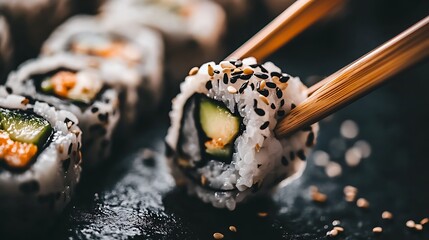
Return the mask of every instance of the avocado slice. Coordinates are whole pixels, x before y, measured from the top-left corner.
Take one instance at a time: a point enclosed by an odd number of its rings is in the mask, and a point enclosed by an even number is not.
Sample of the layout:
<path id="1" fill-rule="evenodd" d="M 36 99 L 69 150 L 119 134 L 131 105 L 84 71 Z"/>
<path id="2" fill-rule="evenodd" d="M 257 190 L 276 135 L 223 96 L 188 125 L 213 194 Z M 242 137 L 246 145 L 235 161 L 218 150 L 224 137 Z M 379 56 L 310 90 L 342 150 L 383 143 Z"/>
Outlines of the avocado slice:
<path id="1" fill-rule="evenodd" d="M 47 120 L 33 114 L 27 113 L 23 111 L 17 110 L 12 110 L 0 108 L 0 129 L 1 129 L 7 132 L 12 140 L 21 142 L 26 143 L 31 143 L 37 145 L 43 144 L 50 135 L 52 131 L 52 128 Z"/>
<path id="2" fill-rule="evenodd" d="M 215 156 L 222 158 L 226 158 L 230 156 L 232 152 L 233 142 L 240 130 L 240 118 L 233 115 L 229 109 L 221 102 L 210 99 L 206 97 L 201 97 L 199 105 L 199 118 L 201 127 L 205 134 L 209 140 L 204 143 L 206 153 Z"/>

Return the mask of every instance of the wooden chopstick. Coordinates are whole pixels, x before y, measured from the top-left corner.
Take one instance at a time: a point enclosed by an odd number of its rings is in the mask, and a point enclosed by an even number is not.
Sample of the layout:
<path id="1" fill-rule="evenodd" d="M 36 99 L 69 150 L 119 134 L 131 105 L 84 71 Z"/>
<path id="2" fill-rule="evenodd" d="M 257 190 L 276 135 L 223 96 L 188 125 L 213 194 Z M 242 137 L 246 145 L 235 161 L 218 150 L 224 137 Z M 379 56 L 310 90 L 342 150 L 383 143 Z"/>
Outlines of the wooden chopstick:
<path id="1" fill-rule="evenodd" d="M 249 40 L 229 56 L 225 59 L 238 59 L 253 56 L 260 61 L 275 51 L 301 32 L 319 19 L 331 12 L 337 7 L 341 6 L 344 0 L 298 0 L 288 8 L 281 14 Z"/>
<path id="2" fill-rule="evenodd" d="M 316 122 L 367 93 L 382 83 L 391 76 L 421 60 L 429 55 L 429 16 L 419 22 L 400 34 L 354 62 L 326 78 L 318 87 L 313 94 L 295 108 L 283 119 L 278 124 L 275 130 L 277 136 L 286 136 Z"/>

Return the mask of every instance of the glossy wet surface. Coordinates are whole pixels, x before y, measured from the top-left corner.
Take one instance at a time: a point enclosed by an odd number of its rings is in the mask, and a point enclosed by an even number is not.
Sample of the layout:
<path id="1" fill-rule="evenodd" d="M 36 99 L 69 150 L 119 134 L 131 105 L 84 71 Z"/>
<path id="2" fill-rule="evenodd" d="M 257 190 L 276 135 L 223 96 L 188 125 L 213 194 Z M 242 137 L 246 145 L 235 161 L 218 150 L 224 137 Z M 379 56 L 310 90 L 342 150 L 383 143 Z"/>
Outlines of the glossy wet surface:
<path id="1" fill-rule="evenodd" d="M 429 239 L 429 225 L 425 225 L 422 232 L 406 228 L 405 222 L 411 219 L 418 222 L 425 217 L 429 217 L 429 164 L 427 151 L 429 142 L 427 124 L 429 120 L 428 70 L 429 64 L 428 60 L 397 76 L 385 86 L 347 107 L 321 123 L 321 130 L 316 149 L 329 153 L 332 161 L 341 164 L 341 176 L 328 177 L 324 167 L 315 166 L 313 156 L 308 159 L 308 166 L 302 178 L 270 197 L 253 200 L 239 207 L 233 212 L 213 208 L 186 194 L 186 190 L 175 187 L 166 167 L 163 155 L 163 141 L 168 125 L 167 111 L 170 106 L 166 103 L 162 114 L 129 140 L 125 146 L 117 148 L 111 163 L 93 173 L 85 173 L 76 198 L 72 205 L 61 217 L 46 237 L 58 239 L 213 239 L 213 233 L 220 232 L 228 239 L 326 239 L 326 232 L 332 229 L 334 220 L 339 220 L 344 232 L 339 234 L 335 239 Z M 353 3 L 345 16 L 307 32 L 271 58 L 289 74 L 301 76 L 307 83 L 331 73 L 375 47 L 425 16 L 429 7 L 424 1 L 415 0 L 413 4 L 388 1 Z M 359 140 L 366 140 L 372 147 L 371 155 L 355 167 L 347 166 L 344 157 L 345 151 Z M 358 196 L 369 200 L 369 208 L 363 209 L 344 200 L 343 187 L 350 184 L 358 188 Z M 347 119 L 351 119 L 359 125 L 359 133 L 355 139 L 344 139 L 340 133 L 340 124 Z M 309 190 L 314 185 L 328 197 L 326 203 L 317 203 L 311 200 Z M 252 27 L 249 32 L 239 28 L 234 39 L 245 39 L 262 26 L 263 22 Z M 383 220 L 380 215 L 386 209 L 394 215 L 392 220 Z M 382 234 L 373 234 L 372 229 L 378 226 L 383 228 Z M 227 230 L 231 225 L 236 227 L 237 233 Z M 236 42 L 228 48 L 233 49 L 241 42 Z M 267 213 L 265 217 L 258 216 L 260 212 Z"/>

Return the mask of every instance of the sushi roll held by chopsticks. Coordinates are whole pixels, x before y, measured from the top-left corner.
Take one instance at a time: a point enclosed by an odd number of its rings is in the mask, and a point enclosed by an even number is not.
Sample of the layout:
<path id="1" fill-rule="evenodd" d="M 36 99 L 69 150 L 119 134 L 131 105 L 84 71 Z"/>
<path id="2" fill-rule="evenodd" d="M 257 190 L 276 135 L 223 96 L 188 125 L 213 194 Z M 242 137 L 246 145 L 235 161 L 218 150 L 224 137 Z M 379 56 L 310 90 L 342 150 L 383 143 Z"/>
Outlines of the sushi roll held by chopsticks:
<path id="1" fill-rule="evenodd" d="M 31 231 L 49 226 L 56 215 L 60 213 L 70 201 L 74 193 L 75 186 L 79 181 L 81 170 L 81 131 L 77 125 L 79 120 L 70 112 L 56 109 L 43 102 L 35 101 L 22 96 L 6 94 L 5 88 L 0 88 L 0 96 L 0 210 L 0 230 L 3 234 L 5 231 L 15 235 L 28 234 L 27 230 Z"/>
<path id="2" fill-rule="evenodd" d="M 277 138 L 273 132 L 278 120 L 306 98 L 306 88 L 299 79 L 284 73 L 270 61 L 259 65 L 253 57 L 242 60 L 224 61 L 219 64 L 212 62 L 204 64 L 199 68 L 193 68 L 186 79 L 181 85 L 181 92 L 173 101 L 173 106 L 170 115 L 171 123 L 166 140 L 170 155 L 172 170 L 177 182 L 186 182 L 189 190 L 204 201 L 221 208 L 235 209 L 236 204 L 255 194 L 268 192 L 281 182 L 286 183 L 300 176 L 306 165 L 306 157 L 317 139 L 318 123 L 313 125 L 287 138 Z"/>
<path id="3" fill-rule="evenodd" d="M 46 102 L 60 109 L 69 111 L 76 115 L 79 120 L 79 125 L 84 134 L 82 139 L 83 145 L 83 164 L 87 167 L 92 167 L 108 158 L 110 152 L 112 136 L 118 123 L 120 117 L 118 92 L 115 89 L 109 88 L 102 78 L 96 64 L 88 58 L 64 54 L 61 54 L 53 56 L 40 58 L 28 61 L 21 65 L 18 70 L 10 74 L 6 83 L 6 89 L 9 94 L 18 94 L 30 96 L 37 100 Z"/>

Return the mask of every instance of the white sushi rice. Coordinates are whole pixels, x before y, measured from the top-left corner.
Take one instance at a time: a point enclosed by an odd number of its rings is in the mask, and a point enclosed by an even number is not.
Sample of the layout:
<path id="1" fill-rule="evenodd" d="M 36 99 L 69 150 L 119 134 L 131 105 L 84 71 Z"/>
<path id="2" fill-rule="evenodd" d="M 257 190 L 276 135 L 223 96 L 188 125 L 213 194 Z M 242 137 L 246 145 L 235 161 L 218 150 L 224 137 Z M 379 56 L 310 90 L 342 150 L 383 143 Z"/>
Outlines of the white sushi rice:
<path id="1" fill-rule="evenodd" d="M 0 90 L 0 107 L 10 109 L 32 110 L 36 114 L 49 121 L 54 131 L 51 142 L 40 152 L 36 160 L 29 168 L 22 172 L 12 172 L 6 169 L 0 168 L 0 232 L 9 231 L 14 234 L 31 234 L 27 231 L 50 225 L 56 215 L 60 213 L 70 201 L 74 194 L 75 186 L 79 182 L 81 170 L 81 131 L 77 125 L 79 121 L 72 113 L 62 110 L 57 110 L 47 104 L 42 102 L 28 103 L 23 96 L 13 95 L 8 95 L 3 87 Z"/>
<path id="2" fill-rule="evenodd" d="M 126 91 L 126 100 L 121 112 L 126 124 L 132 124 L 136 119 L 137 115 L 136 111 L 150 110 L 151 106 L 155 108 L 159 102 L 162 96 L 161 91 L 162 85 L 164 49 L 162 38 L 158 33 L 148 28 L 131 24 L 121 28 L 114 27 L 97 17 L 84 15 L 78 15 L 69 19 L 54 31 L 44 44 L 42 48 L 42 55 L 52 55 L 60 53 L 71 53 L 69 48 L 71 41 L 79 40 L 79 36 L 99 36 L 97 40 L 103 39 L 107 42 L 109 37 L 118 37 L 123 41 L 130 46 L 130 52 L 127 52 L 127 57 L 136 60 L 131 63 L 119 58 L 104 58 L 92 56 L 93 60 L 99 63 L 99 69 L 103 79 L 108 84 L 119 89 L 121 91 Z"/>
<path id="3" fill-rule="evenodd" d="M 120 115 L 118 94 L 116 90 L 112 89 L 102 89 L 92 102 L 87 106 L 83 108 L 69 101 L 61 99 L 55 96 L 38 92 L 31 76 L 39 74 L 44 74 L 62 68 L 73 70 L 78 74 L 88 76 L 90 83 L 103 81 L 95 63 L 94 67 L 90 58 L 81 57 L 64 54 L 59 54 L 54 56 L 43 57 L 25 62 L 15 71 L 10 74 L 6 83 L 6 88 L 10 93 L 23 95 L 52 104 L 56 108 L 69 111 L 76 115 L 80 122 L 79 126 L 82 130 L 84 134 L 82 138 L 83 144 L 83 164 L 87 167 L 93 167 L 104 160 L 109 156 L 112 137 L 118 123 Z"/>
<path id="4" fill-rule="evenodd" d="M 196 93 L 201 93 L 210 98 L 223 102 L 231 112 L 238 108 L 246 128 L 234 143 L 234 152 L 230 165 L 211 160 L 206 165 L 195 170 L 207 180 L 208 186 L 204 187 L 183 176 L 183 169 L 172 162 L 173 175 L 175 175 L 177 182 L 184 180 L 188 182 L 190 191 L 195 193 L 198 197 L 216 207 L 225 207 L 233 211 L 237 203 L 245 199 L 258 189 L 258 193 L 269 191 L 280 182 L 287 183 L 300 176 L 306 165 L 305 159 L 309 154 L 310 148 L 316 141 L 318 129 L 318 124 L 313 124 L 309 130 L 300 131 L 289 137 L 279 139 L 275 137 L 274 130 L 278 119 L 288 113 L 294 105 L 301 103 L 307 96 L 307 89 L 298 78 L 282 74 L 280 69 L 271 62 L 259 66 L 254 58 L 246 58 L 241 62 L 222 62 L 218 64 L 211 62 L 202 65 L 195 75 L 188 76 L 181 85 L 181 92 L 173 101 L 172 111 L 170 112 L 171 124 L 165 141 L 174 151 L 178 151 L 179 137 L 184 107 L 189 98 Z M 192 131 L 194 123 L 184 123 L 186 130 L 185 144 L 187 149 L 191 149 L 189 154 L 192 158 L 189 163 L 192 167 L 196 165 L 200 159 L 199 152 L 192 149 L 199 149 L 196 133 Z M 231 75 L 234 71 L 248 80 L 238 79 L 235 83 L 231 83 Z M 261 97 L 261 93 L 257 91 L 256 87 L 269 83 L 260 89 L 268 90 L 267 97 Z M 271 74 L 285 76 L 290 79 L 285 83 L 279 82 L 280 77 Z M 241 72 L 244 70 L 253 72 L 251 77 Z M 266 128 L 261 127 L 265 122 L 269 122 Z M 229 82 L 224 83 L 225 74 Z M 231 91 L 233 87 L 236 91 Z"/>

